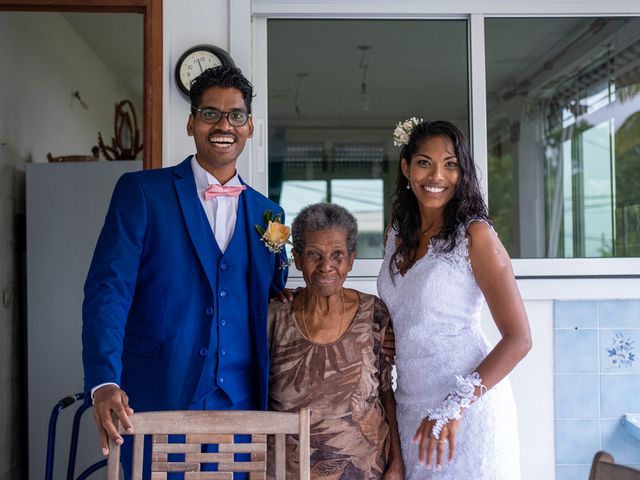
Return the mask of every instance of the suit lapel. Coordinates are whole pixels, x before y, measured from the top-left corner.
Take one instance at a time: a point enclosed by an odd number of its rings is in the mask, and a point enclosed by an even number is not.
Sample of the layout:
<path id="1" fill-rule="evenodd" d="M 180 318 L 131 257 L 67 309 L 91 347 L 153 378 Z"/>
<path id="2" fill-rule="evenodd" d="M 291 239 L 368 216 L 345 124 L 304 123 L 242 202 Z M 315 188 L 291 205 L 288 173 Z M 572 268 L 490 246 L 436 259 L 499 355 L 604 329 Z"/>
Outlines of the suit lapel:
<path id="1" fill-rule="evenodd" d="M 261 202 L 259 202 L 255 191 L 249 187 L 241 194 L 241 202 L 245 210 L 245 221 L 247 230 L 248 246 L 250 258 L 250 268 L 267 269 L 268 275 L 263 274 L 267 272 L 257 272 L 250 278 L 266 278 L 270 279 L 270 273 L 272 270 L 270 259 L 275 255 L 268 250 L 261 240 L 259 234 L 255 228 L 255 224 L 265 227 L 264 222 L 264 212 L 261 208 Z"/>
<path id="2" fill-rule="evenodd" d="M 203 267 L 212 289 L 215 289 L 215 257 L 214 253 L 215 245 L 215 239 L 212 232 L 205 215 L 203 214 L 202 207 L 198 198 L 194 179 L 189 158 L 176 167 L 175 173 L 178 178 L 174 182 L 175 187 L 186 226 L 198 256 Z"/>

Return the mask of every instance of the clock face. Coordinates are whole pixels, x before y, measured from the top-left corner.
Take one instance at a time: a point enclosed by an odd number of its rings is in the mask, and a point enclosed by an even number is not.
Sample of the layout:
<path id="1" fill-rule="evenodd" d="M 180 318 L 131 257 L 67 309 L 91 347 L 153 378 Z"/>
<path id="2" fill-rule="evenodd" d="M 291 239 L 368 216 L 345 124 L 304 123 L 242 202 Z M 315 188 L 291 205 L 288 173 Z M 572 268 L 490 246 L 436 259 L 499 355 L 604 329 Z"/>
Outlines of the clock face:
<path id="1" fill-rule="evenodd" d="M 206 69 L 218 66 L 222 64 L 222 62 L 219 57 L 212 52 L 204 50 L 197 50 L 187 55 L 182 61 L 179 66 L 178 75 L 179 81 L 182 87 L 188 92 L 191 82 Z"/>

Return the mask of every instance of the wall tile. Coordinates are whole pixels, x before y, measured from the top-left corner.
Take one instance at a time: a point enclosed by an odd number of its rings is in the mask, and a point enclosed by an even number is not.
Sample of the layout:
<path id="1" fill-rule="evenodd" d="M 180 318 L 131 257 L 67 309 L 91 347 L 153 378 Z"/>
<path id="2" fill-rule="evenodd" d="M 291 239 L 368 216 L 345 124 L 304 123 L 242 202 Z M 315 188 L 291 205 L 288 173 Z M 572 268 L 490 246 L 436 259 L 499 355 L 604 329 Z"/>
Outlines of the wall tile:
<path id="1" fill-rule="evenodd" d="M 603 301 L 599 302 L 599 320 L 601 328 L 636 328 L 640 329 L 640 300 L 613 300 L 609 301 Z"/>
<path id="2" fill-rule="evenodd" d="M 597 302 L 593 301 L 554 301 L 554 328 L 597 328 L 597 311 Z"/>
<path id="3" fill-rule="evenodd" d="M 600 379 L 601 391 L 601 417 L 611 419 L 620 419 L 624 413 L 635 413 L 640 412 L 640 374 L 602 374 Z"/>
<path id="4" fill-rule="evenodd" d="M 599 337 L 600 345 L 599 349 L 600 357 L 600 371 L 604 373 L 640 373 L 640 330 L 632 329 L 601 329 Z"/>
<path id="5" fill-rule="evenodd" d="M 600 414 L 599 401 L 599 376 L 596 374 L 559 374 L 555 376 L 555 418 L 599 418 Z"/>
<path id="6" fill-rule="evenodd" d="M 616 462 L 628 465 L 635 464 L 640 464 L 640 441 L 625 430 L 620 420 L 601 420 L 602 436 L 602 449 L 609 452 L 613 455 Z"/>
<path id="7" fill-rule="evenodd" d="M 598 334 L 597 330 L 554 330 L 555 354 L 555 373 L 598 373 Z"/>
<path id="8" fill-rule="evenodd" d="M 640 468 L 640 442 L 623 428 L 621 421 L 623 413 L 640 413 L 640 300 L 612 300 L 599 302 L 587 301 L 554 301 L 555 418 L 556 462 L 557 480 L 585 480 L 588 476 L 593 455 L 599 450 L 609 451 L 619 463 Z"/>
<path id="9" fill-rule="evenodd" d="M 588 478 L 590 471 L 590 465 L 558 465 L 556 468 L 556 480 L 585 480 Z"/>
<path id="10" fill-rule="evenodd" d="M 556 460 L 557 464 L 582 464 L 587 465 L 591 463 L 594 455 L 600 448 L 600 421 L 596 419 L 585 420 L 581 419 L 567 419 L 565 420 L 556 420 Z"/>

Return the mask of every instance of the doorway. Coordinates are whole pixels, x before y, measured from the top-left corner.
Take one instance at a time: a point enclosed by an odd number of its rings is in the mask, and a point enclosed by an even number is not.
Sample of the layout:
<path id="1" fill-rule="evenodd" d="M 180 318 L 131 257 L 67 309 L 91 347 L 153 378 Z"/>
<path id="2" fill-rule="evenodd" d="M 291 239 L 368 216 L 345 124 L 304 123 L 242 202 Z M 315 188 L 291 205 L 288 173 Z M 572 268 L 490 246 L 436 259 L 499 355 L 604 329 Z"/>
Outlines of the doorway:
<path id="1" fill-rule="evenodd" d="M 38 116 L 43 115 L 60 103 L 69 108 L 81 119 L 85 115 L 96 116 L 98 95 L 92 96 L 81 90 L 77 98 L 72 95 L 74 82 L 69 82 L 68 93 L 63 96 L 50 94 L 55 90 L 50 84 L 59 80 L 49 67 L 52 62 L 61 61 L 43 55 L 24 58 L 24 64 L 14 62 L 4 70 L 4 75 L 14 75 L 13 88 L 5 83 L 5 89 L 13 89 L 14 100 L 3 111 L 0 127 L 0 192 L 3 214 L 0 220 L 0 335 L 2 339 L 3 360 L 0 364 L 0 377 L 5 388 L 0 403 L 3 413 L 0 421 L 11 433 L 0 438 L 0 480 L 19 478 L 43 478 L 38 472 L 44 464 L 44 456 L 38 455 L 34 458 L 27 459 L 26 332 L 26 273 L 25 183 L 24 166 L 33 149 L 13 148 L 17 145 L 41 142 L 46 135 L 66 138 L 65 132 L 70 128 L 64 121 L 51 121 L 47 132 L 33 127 Z M 143 146 L 142 157 L 144 169 L 162 167 L 162 0 L 18 1 L 0 0 L 0 13 L 81 15 L 88 14 L 128 14 L 121 17 L 138 17 L 138 44 L 143 44 L 138 53 L 142 69 L 137 106 Z M 36 30 L 19 30 L 7 47 L 17 49 L 26 42 L 33 46 L 33 36 L 42 33 Z M 109 145 L 112 135 L 114 106 L 110 98 L 101 102 L 109 104 L 107 125 L 101 131 L 105 143 Z M 59 69 L 69 68 L 71 64 L 82 62 L 74 50 L 68 53 L 69 65 L 58 65 Z M 70 151 L 51 150 L 54 155 L 85 152 L 70 142 Z M 54 35 L 47 38 L 43 32 L 43 40 L 57 46 L 61 40 Z M 87 126 L 92 142 L 86 145 L 88 150 L 96 141 L 97 132 Z M 47 161 L 40 151 L 31 158 L 36 161 Z M 95 76 L 99 74 L 93 65 L 85 70 Z M 30 97 L 29 107 L 19 98 Z M 23 75 L 38 77 L 34 82 Z M 61 454 L 65 448 L 60 443 Z"/>
<path id="2" fill-rule="evenodd" d="M 0 0 L 0 11 L 68 12 L 119 13 L 135 13 L 143 15 L 144 54 L 143 83 L 144 87 L 143 96 L 143 166 L 146 169 L 162 167 L 162 81 L 163 47 L 162 0 L 26 0 L 22 1 Z"/>

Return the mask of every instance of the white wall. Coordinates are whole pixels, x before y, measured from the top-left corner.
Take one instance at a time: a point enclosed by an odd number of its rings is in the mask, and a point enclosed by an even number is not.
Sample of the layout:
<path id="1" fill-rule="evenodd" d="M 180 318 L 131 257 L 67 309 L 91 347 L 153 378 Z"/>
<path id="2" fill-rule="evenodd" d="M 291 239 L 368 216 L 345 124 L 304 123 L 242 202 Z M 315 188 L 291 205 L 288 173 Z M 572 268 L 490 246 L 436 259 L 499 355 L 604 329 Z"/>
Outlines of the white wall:
<path id="1" fill-rule="evenodd" d="M 113 123 L 116 102 L 131 96 L 116 83 L 112 75 L 61 15 L 56 13 L 38 13 L 2 12 L 0 16 L 0 55 L 3 67 L 0 77 L 0 141 L 7 143 L 18 156 L 36 162 L 45 162 L 47 152 L 55 155 L 91 154 L 91 148 L 98 143 L 97 136 L 100 131 L 105 142 L 109 144 L 113 135 Z M 72 95 L 76 90 L 89 108 L 85 110 Z"/>
<path id="2" fill-rule="evenodd" d="M 186 2 L 177 0 L 165 0 L 163 4 L 164 8 L 164 82 L 163 166 L 175 165 L 184 159 L 187 155 L 195 153 L 193 139 L 187 136 L 186 127 L 189 111 L 189 101 L 176 87 L 174 79 L 174 68 L 176 62 L 184 51 L 193 46 L 200 44 L 212 44 L 228 51 L 229 39 L 228 0 L 190 0 Z"/>
<path id="3" fill-rule="evenodd" d="M 189 113 L 189 100 L 180 93 L 175 84 L 174 77 L 175 63 L 183 52 L 193 46 L 200 44 L 212 44 L 230 52 L 237 66 L 241 68 L 246 76 L 251 80 L 251 53 L 242 42 L 235 42 L 235 51 L 232 44 L 233 37 L 250 35 L 250 0 L 190 0 L 186 2 L 178 0 L 164 0 L 164 67 L 163 154 L 163 166 L 175 165 L 191 154 L 195 153 L 194 140 L 186 135 L 186 125 Z M 252 140 L 247 144 L 237 166 L 239 174 L 251 184 L 251 174 L 249 163 Z M 235 25 L 230 30 L 230 14 L 232 10 L 241 10 L 246 16 L 241 25 Z M 257 96 L 264 92 L 254 91 Z"/>

